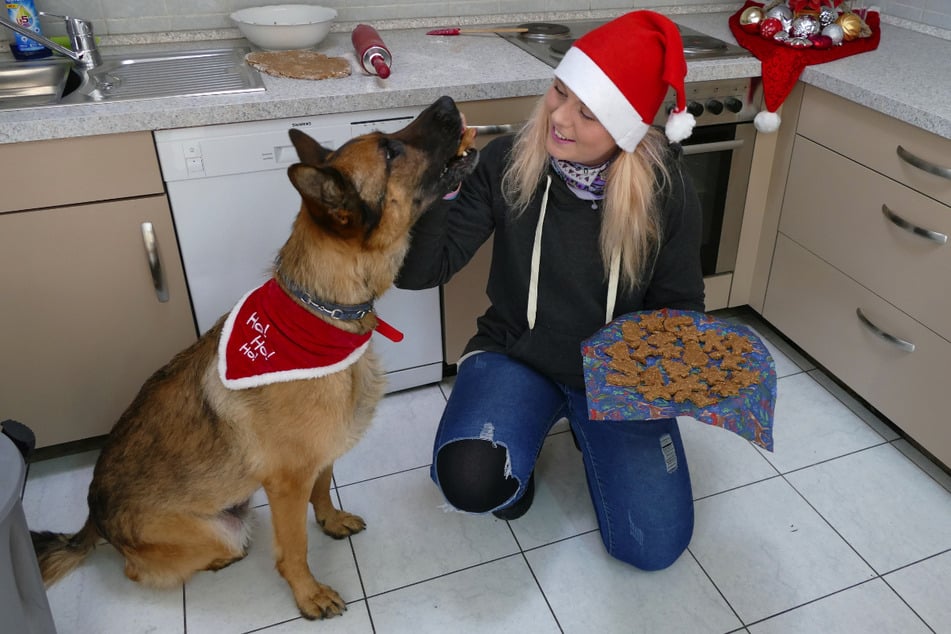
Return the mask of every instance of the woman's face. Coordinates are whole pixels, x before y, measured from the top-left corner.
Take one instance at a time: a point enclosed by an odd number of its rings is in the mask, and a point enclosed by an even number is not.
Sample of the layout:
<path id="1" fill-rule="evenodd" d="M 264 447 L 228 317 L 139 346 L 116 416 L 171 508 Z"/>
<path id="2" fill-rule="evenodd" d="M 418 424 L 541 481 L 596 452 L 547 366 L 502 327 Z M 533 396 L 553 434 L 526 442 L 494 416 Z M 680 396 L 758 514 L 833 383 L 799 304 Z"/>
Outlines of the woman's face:
<path id="1" fill-rule="evenodd" d="M 616 143 L 606 129 L 593 114 L 561 80 L 556 78 L 545 95 L 545 104 L 549 117 L 550 126 L 546 143 L 547 152 L 555 158 L 591 166 L 601 165 L 617 152 Z"/>

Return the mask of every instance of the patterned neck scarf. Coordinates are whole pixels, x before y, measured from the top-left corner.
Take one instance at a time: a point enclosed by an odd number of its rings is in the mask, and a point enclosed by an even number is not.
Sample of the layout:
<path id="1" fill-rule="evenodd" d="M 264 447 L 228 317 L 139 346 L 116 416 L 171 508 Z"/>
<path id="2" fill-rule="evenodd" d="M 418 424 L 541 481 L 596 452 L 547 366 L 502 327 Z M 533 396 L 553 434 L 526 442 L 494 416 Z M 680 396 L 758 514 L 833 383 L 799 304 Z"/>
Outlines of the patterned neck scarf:
<path id="1" fill-rule="evenodd" d="M 573 162 L 556 159 L 551 156 L 550 161 L 556 173 L 562 178 L 577 197 L 586 200 L 600 200 L 604 198 L 605 181 L 604 176 L 613 158 L 597 166 L 588 166 Z"/>

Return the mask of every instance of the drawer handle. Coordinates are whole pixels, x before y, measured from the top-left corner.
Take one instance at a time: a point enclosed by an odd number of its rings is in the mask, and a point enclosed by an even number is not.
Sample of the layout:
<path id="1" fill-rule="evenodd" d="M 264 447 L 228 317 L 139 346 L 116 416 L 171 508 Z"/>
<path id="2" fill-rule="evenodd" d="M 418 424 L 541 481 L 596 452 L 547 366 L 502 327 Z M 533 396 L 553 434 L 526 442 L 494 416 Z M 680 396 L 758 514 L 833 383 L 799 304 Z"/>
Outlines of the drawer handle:
<path id="1" fill-rule="evenodd" d="M 882 204 L 882 214 L 895 225 L 909 232 L 942 245 L 948 243 L 948 235 L 938 232 L 926 229 L 911 223 L 898 215 L 884 204 Z"/>
<path id="2" fill-rule="evenodd" d="M 930 162 L 915 155 L 905 149 L 900 145 L 898 145 L 896 151 L 899 157 L 907 163 L 919 169 L 934 175 L 948 179 L 951 179 L 951 168 L 947 167 L 943 167 Z"/>
<path id="3" fill-rule="evenodd" d="M 158 251 L 158 244 L 153 225 L 151 222 L 142 222 L 141 227 L 143 242 L 153 283 L 158 301 L 163 303 L 169 301 L 169 296 L 164 274 Z"/>
<path id="4" fill-rule="evenodd" d="M 890 343 L 907 352 L 914 352 L 916 348 L 915 344 L 892 335 L 881 329 L 869 320 L 864 314 L 860 308 L 856 308 L 856 313 L 860 321 L 864 325 L 877 336 Z"/>

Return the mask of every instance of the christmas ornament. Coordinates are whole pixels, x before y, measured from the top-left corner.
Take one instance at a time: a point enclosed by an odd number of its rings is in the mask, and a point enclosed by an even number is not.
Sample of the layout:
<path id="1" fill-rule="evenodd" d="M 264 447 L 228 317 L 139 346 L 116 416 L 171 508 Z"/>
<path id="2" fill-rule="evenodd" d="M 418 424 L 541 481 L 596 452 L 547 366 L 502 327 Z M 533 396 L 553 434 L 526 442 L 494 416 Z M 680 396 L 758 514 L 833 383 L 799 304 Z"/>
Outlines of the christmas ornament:
<path id="1" fill-rule="evenodd" d="M 766 38 L 774 37 L 776 33 L 784 31 L 780 20 L 776 18 L 767 18 L 761 22 L 759 26 L 761 35 Z"/>
<path id="2" fill-rule="evenodd" d="M 780 43 L 784 43 L 791 37 L 787 31 L 780 31 L 773 35 L 773 40 Z"/>
<path id="3" fill-rule="evenodd" d="M 742 28 L 748 32 L 754 33 L 759 32 L 760 24 L 765 17 L 764 11 L 760 7 L 752 6 L 743 10 L 740 17 L 739 22 Z"/>
<path id="4" fill-rule="evenodd" d="M 807 38 L 811 35 L 818 34 L 820 30 L 820 26 L 818 21 L 814 16 L 808 15 L 803 15 L 793 19 L 789 32 L 792 37 Z"/>
<path id="5" fill-rule="evenodd" d="M 844 41 L 851 41 L 859 37 L 861 33 L 863 25 L 862 19 L 857 15 L 853 13 L 843 13 L 838 19 L 836 23 L 842 28 Z"/>
<path id="6" fill-rule="evenodd" d="M 773 8 L 766 12 L 766 18 L 775 18 L 780 20 L 783 26 L 783 30 L 788 31 L 791 25 L 793 14 L 789 7 L 781 4 Z"/>
<path id="7" fill-rule="evenodd" d="M 808 39 L 803 37 L 791 37 L 784 43 L 788 46 L 795 48 L 807 48 L 812 46 L 812 42 Z"/>
<path id="8" fill-rule="evenodd" d="M 820 9 L 818 18 L 821 26 L 825 27 L 835 22 L 838 17 L 838 12 L 830 6 L 824 6 Z"/>
<path id="9" fill-rule="evenodd" d="M 829 37 L 832 41 L 833 45 L 838 45 L 842 44 L 844 37 L 844 33 L 842 27 L 834 23 L 823 28 L 820 34 Z"/>
<path id="10" fill-rule="evenodd" d="M 808 39 L 811 41 L 814 48 L 821 50 L 830 48 L 834 45 L 832 40 L 829 36 L 819 34 L 815 35 L 811 35 Z"/>

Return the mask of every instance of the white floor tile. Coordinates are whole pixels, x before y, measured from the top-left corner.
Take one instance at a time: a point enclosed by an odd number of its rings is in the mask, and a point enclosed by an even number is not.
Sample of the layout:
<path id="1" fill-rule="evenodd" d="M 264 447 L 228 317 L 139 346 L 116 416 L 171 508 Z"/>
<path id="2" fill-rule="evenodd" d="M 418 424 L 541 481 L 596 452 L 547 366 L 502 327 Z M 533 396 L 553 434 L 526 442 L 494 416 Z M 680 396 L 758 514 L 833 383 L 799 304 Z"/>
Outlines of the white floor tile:
<path id="1" fill-rule="evenodd" d="M 894 447 L 900 451 L 945 488 L 946 490 L 951 491 L 951 475 L 936 464 L 933 460 L 926 456 L 909 442 L 903 439 L 892 442 Z"/>
<path id="2" fill-rule="evenodd" d="M 216 572 L 202 572 L 195 575 L 185 586 L 187 629 L 189 634 L 215 634 L 238 633 L 299 617 L 299 613 L 290 588 L 275 568 L 273 553 L 273 531 L 271 524 L 269 507 L 254 508 L 255 524 L 253 542 L 246 558 Z M 323 534 L 310 514 L 308 520 L 308 562 L 317 580 L 334 588 L 347 603 L 364 599 L 349 540 L 336 540 Z"/>
<path id="3" fill-rule="evenodd" d="M 845 405 L 851 411 L 857 415 L 886 440 L 892 441 L 900 437 L 898 433 L 828 376 L 822 370 L 811 370 L 809 375 Z"/>
<path id="4" fill-rule="evenodd" d="M 522 549 L 532 548 L 596 529 L 598 525 L 586 482 L 581 453 L 575 446 L 570 432 L 548 436 L 536 466 L 536 489 L 533 504 L 526 514 L 510 523 L 513 531 Z"/>
<path id="5" fill-rule="evenodd" d="M 262 630 L 255 630 L 255 634 L 375 634 L 365 601 L 359 601 L 352 604 L 348 604 L 346 612 L 340 616 L 322 620 L 318 622 L 308 620 L 301 617 L 280 623 Z"/>
<path id="6" fill-rule="evenodd" d="M 684 445 L 694 499 L 698 499 L 757 481 L 776 476 L 778 472 L 756 449 L 749 441 L 727 430 L 702 423 L 691 418 L 681 417 L 678 421 Z"/>
<path id="7" fill-rule="evenodd" d="M 103 545 L 95 550 L 80 567 L 49 589 L 48 596 L 57 631 L 63 634 L 137 634 L 154 633 L 171 634 L 184 632 L 184 611 L 182 587 L 160 590 L 145 587 L 124 577 L 124 560 L 111 546 Z"/>
<path id="8" fill-rule="evenodd" d="M 695 634 L 728 632 L 740 626 L 738 619 L 690 554 L 686 553 L 668 569 L 656 572 L 645 572 L 610 557 L 605 550 L 597 532 L 584 535 L 527 552 L 526 556 L 565 634 L 603 632 L 665 634 L 686 633 Z"/>
<path id="9" fill-rule="evenodd" d="M 778 377 L 787 376 L 811 369 L 815 366 L 805 357 L 798 352 L 791 346 L 767 324 L 761 319 L 753 315 L 740 315 L 726 320 L 746 325 L 760 338 L 767 349 L 773 357 Z"/>
<path id="10" fill-rule="evenodd" d="M 951 605 L 948 588 L 951 577 L 951 551 L 947 551 L 939 555 L 914 564 L 887 575 L 883 578 L 935 632 L 951 632 Z"/>
<path id="11" fill-rule="evenodd" d="M 748 624 L 871 578 L 874 573 L 806 502 L 780 476 L 772 479 L 696 501 L 695 531 L 689 549 L 743 620 Z"/>
<path id="12" fill-rule="evenodd" d="M 94 450 L 37 462 L 30 465 L 22 503 L 28 526 L 33 530 L 61 532 L 76 532 L 82 527 L 88 515 L 87 495 L 95 464 L 100 451 Z"/>
<path id="13" fill-rule="evenodd" d="M 559 629 L 546 602 L 523 557 L 519 554 L 464 570 L 419 584 L 370 598 L 368 602 L 377 634 L 409 634 L 450 632 L 454 634 L 557 633 Z"/>
<path id="14" fill-rule="evenodd" d="M 766 459 L 783 473 L 883 443 L 884 439 L 807 374 L 798 374 L 779 379 L 774 419 L 774 453 L 759 450 Z"/>
<path id="15" fill-rule="evenodd" d="M 788 480 L 858 553 L 881 575 L 913 562 L 951 549 L 951 494 L 915 465 L 891 445 L 881 445 L 789 474 Z"/>
<path id="16" fill-rule="evenodd" d="M 339 486 L 367 479 L 428 465 L 432 462 L 433 439 L 446 401 L 437 385 L 398 392 L 384 398 L 377 408 L 373 423 L 361 441 L 334 464 L 335 483 Z"/>
<path id="17" fill-rule="evenodd" d="M 927 634 L 931 631 L 886 584 L 878 578 L 790 611 L 749 627 L 750 634 L 851 634 L 874 632 L 878 634 Z"/>
<path id="18" fill-rule="evenodd" d="M 444 509 L 444 498 L 430 479 L 428 467 L 338 488 L 344 509 L 363 516 L 369 527 L 352 538 L 357 560 L 367 595 L 370 596 L 515 553 L 519 550 L 507 523 L 490 516 L 474 516 Z"/>

